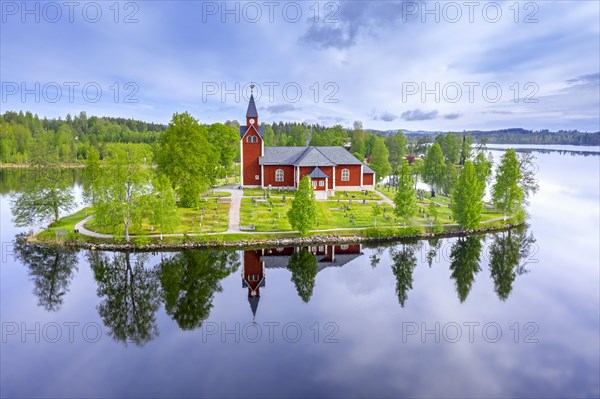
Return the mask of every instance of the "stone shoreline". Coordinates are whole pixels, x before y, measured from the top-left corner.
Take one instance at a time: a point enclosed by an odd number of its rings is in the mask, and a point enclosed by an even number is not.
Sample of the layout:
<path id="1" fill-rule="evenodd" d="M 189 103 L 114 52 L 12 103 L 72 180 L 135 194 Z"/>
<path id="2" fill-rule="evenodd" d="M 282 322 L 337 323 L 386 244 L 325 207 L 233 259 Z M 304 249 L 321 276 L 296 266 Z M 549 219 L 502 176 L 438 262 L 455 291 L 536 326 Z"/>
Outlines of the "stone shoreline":
<path id="1" fill-rule="evenodd" d="M 382 237 L 367 237 L 360 235 L 323 235 L 304 237 L 282 237 L 270 239 L 226 241 L 209 241 L 203 242 L 193 241 L 178 243 L 150 243 L 138 246 L 135 242 L 126 243 L 101 243 L 70 241 L 59 243 L 48 241 L 39 241 L 34 237 L 29 238 L 47 246 L 57 246 L 80 249 L 107 251 L 160 251 L 202 249 L 250 249 L 268 247 L 282 247 L 299 246 L 367 243 L 400 242 L 437 238 L 462 237 L 472 235 L 505 231 L 524 224 L 524 222 L 517 223 L 508 223 L 500 227 L 490 227 L 471 230 L 451 230 L 436 234 L 428 232 L 423 232 L 412 236 L 394 235 Z"/>

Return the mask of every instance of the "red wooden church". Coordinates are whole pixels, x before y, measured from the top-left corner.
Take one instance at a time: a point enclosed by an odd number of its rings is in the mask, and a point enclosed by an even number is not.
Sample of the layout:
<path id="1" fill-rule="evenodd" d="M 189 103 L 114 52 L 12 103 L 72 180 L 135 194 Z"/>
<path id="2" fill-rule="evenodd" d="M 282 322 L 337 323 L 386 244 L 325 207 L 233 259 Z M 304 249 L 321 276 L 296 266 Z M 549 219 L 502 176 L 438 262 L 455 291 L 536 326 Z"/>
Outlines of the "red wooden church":
<path id="1" fill-rule="evenodd" d="M 362 190 L 373 190 L 375 181 L 375 172 L 344 148 L 340 146 L 317 146 L 295 147 L 265 146 L 263 139 L 263 128 L 259 126 L 258 115 L 253 95 L 251 93 L 246 115 L 246 125 L 240 127 L 241 147 L 241 165 L 242 187 L 276 188 L 295 189 L 302 178 L 307 175 L 310 177 L 318 198 L 325 198 L 335 190 L 355 191 Z"/>

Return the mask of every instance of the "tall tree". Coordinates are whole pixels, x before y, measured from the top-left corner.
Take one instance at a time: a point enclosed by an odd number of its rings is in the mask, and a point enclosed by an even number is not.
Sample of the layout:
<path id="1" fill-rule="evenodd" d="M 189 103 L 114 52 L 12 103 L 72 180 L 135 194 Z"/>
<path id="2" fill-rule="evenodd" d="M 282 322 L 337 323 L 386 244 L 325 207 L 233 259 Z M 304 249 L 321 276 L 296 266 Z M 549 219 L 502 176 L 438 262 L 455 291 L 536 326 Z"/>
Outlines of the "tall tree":
<path id="1" fill-rule="evenodd" d="M 385 143 L 388 149 L 389 155 L 389 162 L 391 167 L 392 173 L 396 173 L 402 162 L 406 154 L 406 150 L 407 140 L 405 135 L 399 130 L 398 132 L 394 134 L 389 136 L 385 139 Z"/>
<path id="2" fill-rule="evenodd" d="M 362 122 L 358 121 L 355 121 L 353 130 L 352 134 L 350 152 L 354 154 L 357 153 L 361 155 L 364 158 L 366 154 L 366 150 L 365 146 L 366 136 L 363 127 Z"/>
<path id="3" fill-rule="evenodd" d="M 139 226 L 148 207 L 147 196 L 150 192 L 149 175 L 148 169 L 144 163 L 150 155 L 137 145 L 128 144 L 112 147 L 107 158 L 106 172 L 101 182 L 96 203 L 94 207 L 97 221 L 103 226 L 115 229 L 121 225 L 124 229 L 125 240 L 129 241 L 129 234 L 131 226 Z"/>
<path id="4" fill-rule="evenodd" d="M 217 154 L 219 170 L 218 173 L 222 178 L 232 165 L 235 158 L 239 157 L 240 145 L 239 130 L 237 131 L 230 127 L 220 123 L 215 123 L 209 126 L 208 131 L 209 140 Z"/>
<path id="5" fill-rule="evenodd" d="M 508 214 L 513 214 L 521 208 L 524 194 L 523 190 L 519 184 L 522 175 L 519 166 L 519 162 L 516 153 L 513 149 L 508 149 L 502 157 L 496 172 L 496 181 L 492 188 L 492 200 L 495 206 L 504 213 L 504 220 Z"/>
<path id="6" fill-rule="evenodd" d="M 453 216 L 457 223 L 462 227 L 468 229 L 474 229 L 479 226 L 481 215 L 483 208 L 483 197 L 484 193 L 482 185 L 478 177 L 473 164 L 471 161 L 467 161 L 462 170 L 457 184 L 454 191 L 452 210 Z"/>
<path id="7" fill-rule="evenodd" d="M 444 180 L 441 186 L 442 191 L 446 195 L 451 195 L 454 188 L 458 180 L 459 173 L 457 167 L 451 162 L 447 162 L 444 175 Z"/>
<path id="8" fill-rule="evenodd" d="M 463 135 L 462 139 L 460 155 L 460 166 L 464 165 L 465 162 L 471 158 L 472 154 L 472 148 L 474 141 L 473 137 L 470 134 L 466 136 Z"/>
<path id="9" fill-rule="evenodd" d="M 271 125 L 265 124 L 263 124 L 264 134 L 263 138 L 264 140 L 264 145 L 267 146 L 274 146 L 276 145 L 276 141 L 275 134 Z"/>
<path id="10" fill-rule="evenodd" d="M 292 199 L 291 207 L 288 211 L 287 216 L 291 226 L 298 231 L 304 236 L 316 223 L 317 219 L 317 205 L 310 178 L 304 175 L 299 184 L 293 200 Z"/>
<path id="11" fill-rule="evenodd" d="M 370 167 L 376 172 L 377 180 L 380 180 L 388 175 L 391 169 L 388 160 L 389 154 L 383 138 L 377 137 L 374 146 L 372 153 L 371 160 L 369 163 L 369 167 Z"/>
<path id="12" fill-rule="evenodd" d="M 450 255 L 451 259 L 450 270 L 452 271 L 451 278 L 455 280 L 456 287 L 458 296 L 461 302 L 465 301 L 472 287 L 476 275 L 481 269 L 479 264 L 481 248 L 481 241 L 479 237 L 473 236 L 461 237 L 452 245 Z"/>
<path id="13" fill-rule="evenodd" d="M 437 143 L 432 144 L 428 150 L 424 165 L 422 171 L 422 175 L 423 181 L 431 186 L 433 192 L 433 196 L 435 196 L 435 191 L 439 189 L 443 183 L 445 171 L 445 164 L 441 146 Z"/>
<path id="14" fill-rule="evenodd" d="M 401 165 L 399 172 L 397 192 L 395 196 L 394 201 L 396 206 L 394 212 L 398 217 L 402 219 L 404 223 L 404 228 L 409 223 L 416 212 L 416 199 L 415 195 L 414 182 L 410 171 L 410 167 L 405 160 Z"/>
<path id="15" fill-rule="evenodd" d="M 83 193 L 84 201 L 89 204 L 94 205 L 96 201 L 96 197 L 101 175 L 101 164 L 98 151 L 95 147 L 91 147 L 87 154 L 86 166 L 84 167 L 83 174 Z"/>
<path id="16" fill-rule="evenodd" d="M 151 223 L 160 230 L 160 239 L 163 240 L 163 233 L 170 233 L 174 231 L 180 221 L 177 213 L 175 193 L 168 178 L 163 174 L 156 176 L 153 180 L 153 191 L 151 199 L 151 206 L 152 210 Z"/>
<path id="17" fill-rule="evenodd" d="M 16 193 L 11 196 L 11 211 L 15 225 L 21 227 L 25 227 L 32 226 L 50 221 L 57 222 L 61 211 L 69 211 L 75 207 L 75 200 L 72 188 L 65 170 L 60 168 L 57 163 L 47 164 L 38 164 L 28 171 L 31 175 L 26 182 L 24 191 Z"/>
<path id="18" fill-rule="evenodd" d="M 529 202 L 529 198 L 539 190 L 539 182 L 535 177 L 537 170 L 537 166 L 535 163 L 535 155 L 531 152 L 525 152 L 520 154 L 519 159 L 519 168 L 521 172 L 521 178 L 519 184 L 523 192 L 523 202 L 527 205 Z"/>
<path id="19" fill-rule="evenodd" d="M 199 124 L 197 120 L 187 113 L 174 114 L 168 128 L 160 137 L 157 163 L 159 171 L 165 173 L 169 178 L 179 196 L 181 205 L 185 207 L 197 207 L 200 199 L 200 194 L 207 190 L 210 185 L 214 184 L 218 165 L 218 155 L 209 139 L 207 128 Z"/>
<path id="20" fill-rule="evenodd" d="M 442 144 L 442 149 L 446 162 L 450 162 L 453 164 L 459 163 L 460 155 L 461 145 L 456 136 L 449 132 L 443 137 Z"/>
<path id="21" fill-rule="evenodd" d="M 484 192 L 486 187 L 489 181 L 491 176 L 492 164 L 490 160 L 486 159 L 484 152 L 479 152 L 473 161 L 474 168 L 475 166 L 475 171 L 481 184 L 483 185 Z"/>
<path id="22" fill-rule="evenodd" d="M 308 248 L 304 247 L 293 253 L 288 264 L 288 268 L 292 274 L 291 279 L 294 284 L 301 299 L 306 303 L 308 303 L 312 295 L 316 280 L 316 275 L 318 270 L 317 259 L 315 255 L 310 252 Z"/>

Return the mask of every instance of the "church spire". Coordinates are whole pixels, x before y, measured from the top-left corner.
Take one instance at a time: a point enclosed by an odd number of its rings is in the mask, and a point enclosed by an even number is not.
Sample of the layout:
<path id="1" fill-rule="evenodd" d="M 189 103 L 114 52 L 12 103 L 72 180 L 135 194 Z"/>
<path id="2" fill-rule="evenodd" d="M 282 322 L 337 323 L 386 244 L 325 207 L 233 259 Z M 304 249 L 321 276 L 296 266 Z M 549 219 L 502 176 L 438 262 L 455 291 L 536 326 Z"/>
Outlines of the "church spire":
<path id="1" fill-rule="evenodd" d="M 247 110 L 246 117 L 247 118 L 258 118 L 258 115 L 253 95 L 254 83 L 250 85 L 251 90 L 251 94 Z"/>

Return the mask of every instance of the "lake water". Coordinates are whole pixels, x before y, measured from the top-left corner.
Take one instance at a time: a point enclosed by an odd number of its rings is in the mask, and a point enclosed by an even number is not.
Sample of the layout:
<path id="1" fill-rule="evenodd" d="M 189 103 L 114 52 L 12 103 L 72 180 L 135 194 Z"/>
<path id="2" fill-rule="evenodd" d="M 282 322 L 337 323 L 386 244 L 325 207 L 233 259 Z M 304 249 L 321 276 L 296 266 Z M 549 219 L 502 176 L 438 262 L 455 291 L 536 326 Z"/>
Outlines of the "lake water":
<path id="1" fill-rule="evenodd" d="M 536 152 L 540 192 L 531 200 L 528 229 L 469 238 L 373 246 L 327 246 L 304 249 L 278 248 L 253 251 L 193 251 L 178 253 L 144 253 L 61 252 L 15 243 L 15 235 L 27 230 L 11 226 L 9 192 L 20 188 L 14 172 L 1 171 L 0 210 L 2 240 L 0 390 L 1 397 L 326 397 L 600 397 L 600 208 L 600 157 L 597 152 Z"/>

